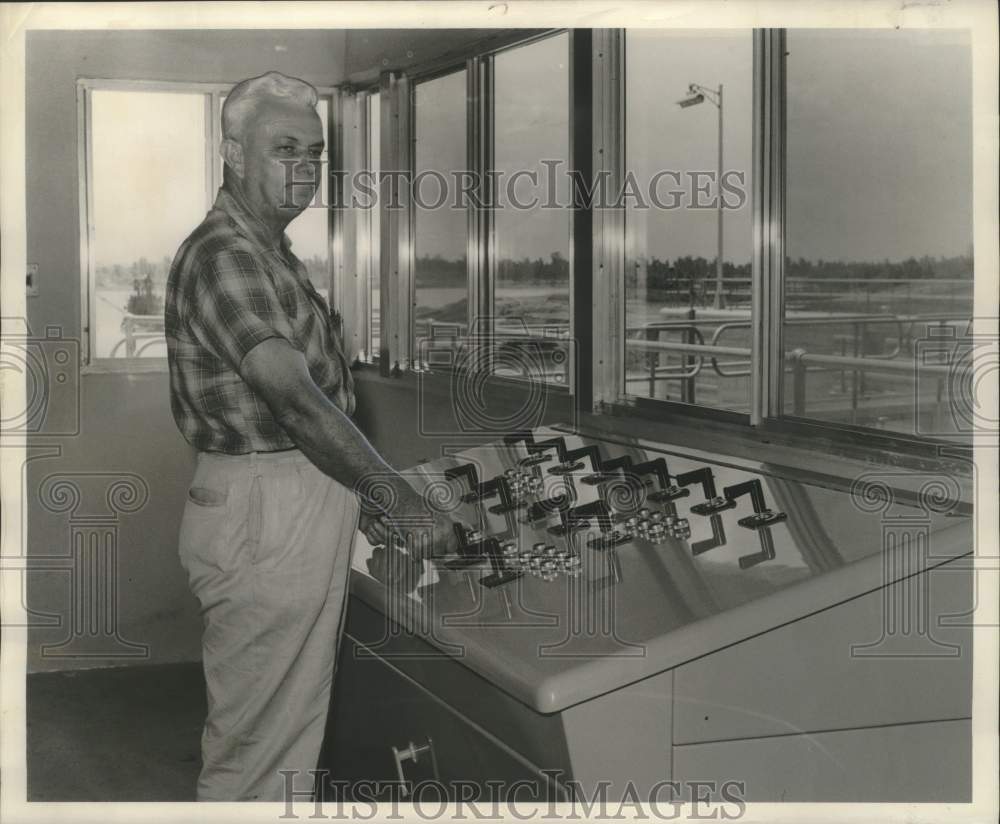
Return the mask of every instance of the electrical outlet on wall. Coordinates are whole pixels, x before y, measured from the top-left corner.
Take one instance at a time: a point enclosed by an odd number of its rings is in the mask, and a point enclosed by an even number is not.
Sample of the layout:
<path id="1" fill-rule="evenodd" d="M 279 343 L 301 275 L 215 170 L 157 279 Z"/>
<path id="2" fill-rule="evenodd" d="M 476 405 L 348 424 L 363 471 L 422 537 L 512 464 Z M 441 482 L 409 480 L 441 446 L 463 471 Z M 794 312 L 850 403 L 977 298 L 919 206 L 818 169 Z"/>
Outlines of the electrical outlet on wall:
<path id="1" fill-rule="evenodd" d="M 26 293 L 28 297 L 38 296 L 39 292 L 38 287 L 38 264 L 27 264 L 26 281 Z"/>

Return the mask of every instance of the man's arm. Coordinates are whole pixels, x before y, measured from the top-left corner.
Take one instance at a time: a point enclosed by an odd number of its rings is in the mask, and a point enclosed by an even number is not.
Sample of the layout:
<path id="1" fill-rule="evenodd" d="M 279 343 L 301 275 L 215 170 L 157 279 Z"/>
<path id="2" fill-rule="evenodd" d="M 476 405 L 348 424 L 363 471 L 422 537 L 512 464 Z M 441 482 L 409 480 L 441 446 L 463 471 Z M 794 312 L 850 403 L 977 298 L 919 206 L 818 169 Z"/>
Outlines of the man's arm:
<path id="1" fill-rule="evenodd" d="M 239 372 L 254 392 L 265 401 L 275 418 L 298 448 L 323 472 L 343 485 L 364 495 L 366 485 L 375 482 L 389 485 L 396 495 L 395 511 L 386 513 L 390 516 L 421 516 L 428 511 L 420 495 L 376 451 L 348 417 L 324 395 L 312 380 L 303 354 L 283 339 L 274 337 L 263 341 L 250 350 L 240 363 Z M 457 540 L 449 519 L 439 515 L 435 519 L 432 540 L 437 553 L 457 550 Z"/>

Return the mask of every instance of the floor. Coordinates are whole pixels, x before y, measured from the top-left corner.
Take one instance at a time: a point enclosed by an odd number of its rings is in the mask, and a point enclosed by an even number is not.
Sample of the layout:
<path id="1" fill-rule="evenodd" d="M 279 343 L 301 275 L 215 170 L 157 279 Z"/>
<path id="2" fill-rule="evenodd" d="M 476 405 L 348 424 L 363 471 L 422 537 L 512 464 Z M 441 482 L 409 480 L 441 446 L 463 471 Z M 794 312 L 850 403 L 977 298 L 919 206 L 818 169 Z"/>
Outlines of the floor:
<path id="1" fill-rule="evenodd" d="M 200 735 L 206 709 L 201 663 L 146 666 L 29 675 L 27 685 L 27 797 L 29 801 L 193 801 L 200 764 Z"/>

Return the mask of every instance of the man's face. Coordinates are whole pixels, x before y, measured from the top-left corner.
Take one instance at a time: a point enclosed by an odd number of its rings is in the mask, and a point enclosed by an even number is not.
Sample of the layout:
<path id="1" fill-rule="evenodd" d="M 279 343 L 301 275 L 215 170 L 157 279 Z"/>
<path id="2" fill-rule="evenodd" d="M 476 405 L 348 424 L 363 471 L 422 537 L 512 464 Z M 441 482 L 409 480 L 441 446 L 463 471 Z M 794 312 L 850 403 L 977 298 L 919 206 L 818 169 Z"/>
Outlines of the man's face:
<path id="1" fill-rule="evenodd" d="M 319 183 L 321 171 L 320 156 L 325 145 L 321 121 L 316 111 L 282 101 L 265 101 L 259 105 L 243 136 L 243 191 L 262 218 L 287 223 L 303 211 L 312 200 Z"/>

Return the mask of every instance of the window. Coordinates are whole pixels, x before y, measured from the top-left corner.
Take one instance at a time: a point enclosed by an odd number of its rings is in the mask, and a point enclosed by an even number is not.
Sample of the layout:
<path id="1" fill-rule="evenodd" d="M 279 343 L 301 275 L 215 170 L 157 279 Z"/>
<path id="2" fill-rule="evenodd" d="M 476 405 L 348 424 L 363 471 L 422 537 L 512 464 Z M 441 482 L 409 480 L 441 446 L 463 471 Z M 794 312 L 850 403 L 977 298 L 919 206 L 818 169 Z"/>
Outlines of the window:
<path id="1" fill-rule="evenodd" d="M 914 434 L 951 435 L 958 421 L 949 412 L 952 388 L 946 366 L 926 362 L 927 350 L 953 349 L 963 337 L 973 311 L 972 145 L 970 44 L 968 31 L 863 31 L 813 30 L 787 32 L 787 222 L 784 333 L 785 359 L 783 406 L 786 415 Z"/>
<path id="2" fill-rule="evenodd" d="M 609 203 L 619 194 L 626 213 L 624 395 L 653 398 L 745 413 L 749 411 L 751 304 L 751 217 L 747 193 L 751 166 L 752 36 L 750 31 L 684 31 L 628 30 L 625 41 L 625 159 L 620 191 L 605 194 Z"/>
<path id="3" fill-rule="evenodd" d="M 217 149 L 221 140 L 221 108 L 228 86 L 81 79 L 79 90 L 84 129 L 81 135 L 81 231 L 86 250 L 82 263 L 83 356 L 86 364 L 130 368 L 165 362 L 166 348 L 163 327 L 163 299 L 167 275 L 176 250 L 211 207 L 222 178 L 222 163 Z M 295 252 L 303 261 L 318 292 L 327 297 L 330 277 L 327 180 L 325 174 L 315 204 L 287 227 Z M 330 95 L 324 91 L 317 110 L 329 134 Z"/>
<path id="4" fill-rule="evenodd" d="M 497 373 L 518 377 L 526 376 L 565 385 L 569 382 L 570 296 L 570 221 L 568 176 L 569 152 L 569 35 L 561 34 L 499 53 L 495 58 L 493 88 L 494 156 L 493 167 L 497 174 L 497 205 L 493 217 L 493 307 Z"/>
<path id="5" fill-rule="evenodd" d="M 538 340 L 555 353 L 572 337 L 570 263 L 574 224 L 592 233 L 590 289 L 586 331 L 595 347 L 581 356 L 581 371 L 595 408 L 617 401 L 653 410 L 657 401 L 693 413 L 797 428 L 804 420 L 831 432 L 842 425 L 914 434 L 949 435 L 942 422 L 959 391 L 943 361 L 954 358 L 972 312 L 971 85 L 969 36 L 958 31 L 593 30 L 571 60 L 572 31 L 469 56 L 465 68 L 408 80 L 405 74 L 385 73 L 381 88 L 392 115 L 369 108 L 372 135 L 393 127 L 392 157 L 412 174 L 410 198 L 396 227 L 382 211 L 381 251 L 399 257 L 383 264 L 403 299 L 370 290 L 372 339 L 408 340 L 391 364 L 451 365 L 474 313 L 489 310 L 494 374 L 505 376 L 541 375 L 550 384 L 567 383 L 568 369 L 546 360 L 533 374 L 518 360 Z M 573 132 L 592 147 L 592 220 L 571 224 L 570 208 L 546 209 L 544 201 L 567 204 Z M 491 173 L 488 205 L 469 209 L 457 181 L 465 171 Z M 593 130 L 570 116 L 570 94 L 593 94 Z M 594 83 L 570 88 L 568 66 L 588 54 Z M 930 338 L 938 347 L 936 364 L 921 347 Z M 941 351 L 941 340 L 954 340 L 951 352 Z"/>
<path id="6" fill-rule="evenodd" d="M 169 266 L 180 243 L 203 218 L 207 208 L 206 159 L 206 103 L 204 94 L 161 91 L 94 89 L 89 92 L 86 177 L 88 261 L 84 311 L 90 313 L 84 319 L 90 360 L 133 358 L 166 358 L 163 330 L 163 296 Z"/>
<path id="7" fill-rule="evenodd" d="M 451 353 L 467 330 L 469 308 L 467 274 L 467 213 L 461 201 L 455 202 L 454 176 L 467 169 L 466 148 L 466 71 L 462 70 L 416 84 L 413 91 L 414 111 L 414 161 L 412 189 L 414 208 L 414 320 L 416 360 L 425 367 L 451 363 Z"/>

